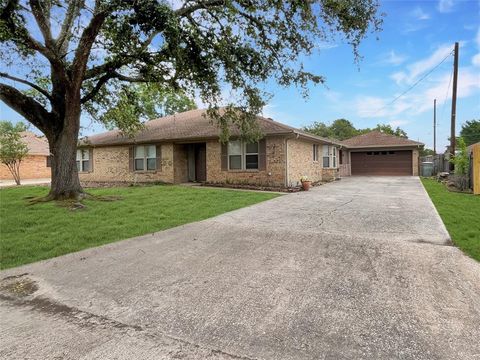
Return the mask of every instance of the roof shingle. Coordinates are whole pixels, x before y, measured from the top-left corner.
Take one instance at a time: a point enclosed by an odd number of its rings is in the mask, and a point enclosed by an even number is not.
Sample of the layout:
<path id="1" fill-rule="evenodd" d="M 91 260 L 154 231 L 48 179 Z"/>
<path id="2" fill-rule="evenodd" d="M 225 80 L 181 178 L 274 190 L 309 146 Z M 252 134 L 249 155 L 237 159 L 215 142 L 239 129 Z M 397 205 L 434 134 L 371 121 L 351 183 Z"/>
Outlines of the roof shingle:
<path id="1" fill-rule="evenodd" d="M 215 138 L 219 137 L 220 130 L 218 126 L 205 115 L 206 110 L 202 109 L 197 109 L 149 121 L 145 123 L 145 129 L 141 131 L 133 138 L 124 135 L 118 130 L 114 130 L 88 137 L 80 143 L 96 146 L 116 145 L 164 141 L 180 141 L 210 138 Z M 328 143 L 337 143 L 337 142 L 306 133 L 300 130 L 257 115 L 257 120 L 263 134 L 268 135 L 295 134 L 316 141 Z M 232 126 L 230 130 L 232 136 L 236 136 L 240 135 L 239 131 L 236 127 Z"/>
<path id="2" fill-rule="evenodd" d="M 372 131 L 367 133 L 353 137 L 349 139 L 341 141 L 347 148 L 366 148 L 370 147 L 393 146 L 419 146 L 424 144 L 416 141 L 410 140 L 406 138 L 396 136 L 383 133 L 379 131 Z"/>
<path id="3" fill-rule="evenodd" d="M 27 145 L 28 149 L 28 155 L 44 155 L 48 156 L 50 154 L 49 147 L 47 139 L 43 136 L 39 136 L 29 131 L 25 131 L 21 133 L 21 140 Z"/>

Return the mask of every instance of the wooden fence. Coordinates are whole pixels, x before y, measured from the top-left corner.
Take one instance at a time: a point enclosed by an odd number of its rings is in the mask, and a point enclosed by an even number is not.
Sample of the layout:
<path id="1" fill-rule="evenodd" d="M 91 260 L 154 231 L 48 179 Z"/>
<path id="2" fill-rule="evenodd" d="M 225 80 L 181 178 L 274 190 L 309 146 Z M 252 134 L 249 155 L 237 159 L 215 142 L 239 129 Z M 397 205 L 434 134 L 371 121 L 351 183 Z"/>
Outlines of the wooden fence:
<path id="1" fill-rule="evenodd" d="M 474 194 L 480 194 L 480 144 L 478 143 L 473 146 L 471 156 L 471 165 L 470 169 L 472 177 L 473 186 L 473 190 Z"/>

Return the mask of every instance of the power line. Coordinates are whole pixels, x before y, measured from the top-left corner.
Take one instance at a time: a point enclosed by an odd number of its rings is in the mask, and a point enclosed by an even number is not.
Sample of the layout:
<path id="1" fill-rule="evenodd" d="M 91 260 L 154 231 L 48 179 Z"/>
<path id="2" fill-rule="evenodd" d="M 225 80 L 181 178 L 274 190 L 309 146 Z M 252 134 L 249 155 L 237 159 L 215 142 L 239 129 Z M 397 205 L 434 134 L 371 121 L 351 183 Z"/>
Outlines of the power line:
<path id="1" fill-rule="evenodd" d="M 378 113 L 394 103 L 400 98 L 410 91 L 417 85 L 427 77 L 443 63 L 449 56 L 453 54 L 453 50 L 448 54 L 434 67 L 429 71 L 426 73 L 412 85 L 406 90 L 396 97 L 390 102 L 385 105 L 384 106 L 373 113 L 372 117 L 376 115 Z"/>

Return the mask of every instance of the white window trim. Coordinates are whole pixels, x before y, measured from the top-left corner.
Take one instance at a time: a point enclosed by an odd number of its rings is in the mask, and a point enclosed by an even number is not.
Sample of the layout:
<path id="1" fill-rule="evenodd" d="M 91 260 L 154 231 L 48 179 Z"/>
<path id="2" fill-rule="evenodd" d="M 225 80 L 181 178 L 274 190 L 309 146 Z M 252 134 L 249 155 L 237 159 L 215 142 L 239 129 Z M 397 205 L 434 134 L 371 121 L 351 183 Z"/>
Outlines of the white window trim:
<path id="1" fill-rule="evenodd" d="M 330 169 L 334 169 L 338 168 L 338 149 L 336 146 L 332 145 L 323 145 L 322 148 L 322 158 L 321 165 L 322 163 L 322 168 Z M 323 146 L 328 146 L 328 150 L 329 166 L 327 167 L 323 166 L 323 158 L 328 156 L 324 156 L 323 151 Z"/>
<path id="2" fill-rule="evenodd" d="M 133 162 L 134 160 L 133 167 L 135 172 L 153 172 L 157 171 L 157 166 L 156 159 L 157 153 L 156 155 L 157 148 L 156 150 L 156 145 L 152 144 L 145 144 L 143 145 L 136 145 L 133 150 L 134 152 L 134 157 Z M 155 157 L 147 157 L 147 148 L 152 145 L 155 149 Z M 148 169 L 147 167 L 148 159 L 155 159 L 155 169 Z M 136 160 L 141 160 L 139 159 L 143 159 L 143 170 L 137 170 L 136 167 Z M 136 155 L 137 151 L 136 151 L 138 147 L 143 147 L 144 155 L 143 157 L 137 157 Z"/>
<path id="3" fill-rule="evenodd" d="M 317 144 L 313 144 L 313 161 L 315 162 L 319 162 L 319 145 Z"/>
<path id="4" fill-rule="evenodd" d="M 89 149 L 77 149 L 76 158 L 76 162 L 78 162 L 80 166 L 77 166 L 78 172 L 89 172 L 91 167 L 90 161 L 91 161 L 90 157 L 90 153 Z M 84 168 L 84 162 L 88 160 L 88 168 L 86 171 Z"/>
<path id="5" fill-rule="evenodd" d="M 239 140 L 233 140 L 236 141 L 240 141 L 241 145 L 241 154 L 230 154 L 230 153 L 227 145 L 227 157 L 228 163 L 227 165 L 228 171 L 258 171 L 259 169 L 259 142 L 257 142 L 257 152 L 255 153 L 247 153 L 247 142 Z M 247 169 L 246 166 L 246 156 L 249 155 L 257 155 L 257 168 L 251 169 Z M 237 169 L 231 169 L 230 166 L 230 156 L 236 156 L 240 155 L 241 157 L 241 168 Z"/>

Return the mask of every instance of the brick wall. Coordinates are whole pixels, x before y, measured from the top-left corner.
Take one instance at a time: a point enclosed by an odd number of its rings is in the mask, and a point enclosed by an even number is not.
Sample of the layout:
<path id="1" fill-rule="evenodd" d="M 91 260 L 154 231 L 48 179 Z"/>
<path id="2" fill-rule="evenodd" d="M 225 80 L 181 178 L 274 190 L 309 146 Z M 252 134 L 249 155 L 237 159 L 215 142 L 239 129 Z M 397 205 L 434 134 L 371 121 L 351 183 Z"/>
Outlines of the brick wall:
<path id="1" fill-rule="evenodd" d="M 412 152 L 412 162 L 413 172 L 413 176 L 418 176 L 419 166 L 419 151 L 416 149 L 415 148 Z"/>
<path id="2" fill-rule="evenodd" d="M 331 181 L 336 179 L 339 175 L 339 170 L 335 168 L 326 168 L 322 169 L 322 181 Z"/>
<path id="3" fill-rule="evenodd" d="M 134 172 L 129 171 L 129 146 L 121 146 L 99 147 L 93 149 L 93 171 L 86 173 L 79 173 L 80 180 L 86 182 L 90 181 L 107 182 L 125 182 L 129 183 L 140 182 L 156 182 L 158 181 L 172 183 L 174 179 L 173 154 L 173 144 L 162 144 L 161 148 L 162 160 L 162 171 Z"/>
<path id="4" fill-rule="evenodd" d="M 322 181 L 322 166 L 321 161 L 322 151 L 321 144 L 319 147 L 319 161 L 313 161 L 313 143 L 308 142 L 296 139 L 288 139 L 288 178 L 289 186 L 295 186 L 300 185 L 300 179 L 302 176 L 306 176 L 313 182 Z"/>
<path id="5" fill-rule="evenodd" d="M 280 187 L 285 186 L 285 139 L 282 137 L 266 137 L 266 171 L 253 170 L 243 171 L 221 171 L 221 144 L 217 141 L 208 141 L 206 144 L 207 158 L 207 182 L 216 183 L 247 184 L 252 184 L 266 186 Z"/>
<path id="6" fill-rule="evenodd" d="M 159 181 L 171 183 L 180 183 L 188 181 L 188 156 L 187 145 L 167 143 L 162 145 L 162 170 L 150 172 L 129 172 L 129 146 L 94 147 L 93 156 L 93 172 L 80 173 L 80 179 L 84 182 L 92 181 L 101 182 L 154 182 Z M 249 184 L 262 186 L 279 187 L 285 186 L 285 162 L 286 158 L 284 137 L 266 137 L 266 170 L 222 171 L 221 166 L 221 143 L 216 140 L 206 141 L 206 161 L 207 182 L 214 183 Z M 328 179 L 334 176 L 336 169 L 322 169 L 320 161 L 313 163 L 312 150 L 312 143 L 294 139 L 288 139 L 289 172 L 289 185 L 298 185 L 301 176 L 306 175 L 313 181 L 321 181 L 323 176 Z M 321 147 L 319 153 L 319 161 L 321 158 Z"/>
<path id="7" fill-rule="evenodd" d="M 30 155 L 23 159 L 20 165 L 20 179 L 32 179 L 51 178 L 51 168 L 46 166 L 46 161 L 47 157 L 44 155 Z M 0 180 L 13 180 L 13 177 L 10 172 L 8 168 L 4 165 L 0 163 Z"/>

